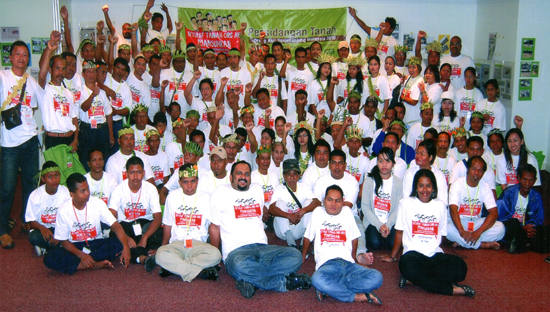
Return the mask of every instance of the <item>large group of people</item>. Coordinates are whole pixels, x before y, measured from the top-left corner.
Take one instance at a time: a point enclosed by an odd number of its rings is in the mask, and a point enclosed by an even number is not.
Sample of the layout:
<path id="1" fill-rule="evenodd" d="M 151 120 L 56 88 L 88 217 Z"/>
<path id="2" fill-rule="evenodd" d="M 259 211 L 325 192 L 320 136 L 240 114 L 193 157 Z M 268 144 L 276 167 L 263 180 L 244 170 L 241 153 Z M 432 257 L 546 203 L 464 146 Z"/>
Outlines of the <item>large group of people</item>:
<path id="1" fill-rule="evenodd" d="M 102 8 L 106 20 L 97 23 L 97 41 L 83 40 L 76 50 L 72 46 L 68 11 L 64 6 L 60 13 L 65 23 L 64 37 L 54 30 L 40 59 L 38 81 L 27 74 L 30 51 L 23 41 L 15 41 L 10 48 L 11 69 L 0 71 L 2 188 L 1 193 L 0 240 L 4 250 L 15 247 L 10 232 L 16 221 L 10 218 L 18 170 L 22 178 L 22 228 L 29 232 L 29 240 L 48 269 L 70 274 L 91 268 L 112 268 L 118 258 L 124 267 L 135 263 L 150 272 L 159 264 L 161 277 L 176 275 L 188 283 L 196 278 L 217 281 L 221 262 L 243 296 L 250 299 L 258 289 L 283 292 L 314 287 L 318 301 L 329 296 L 344 302 L 360 301 L 383 304 L 374 291 L 382 286 L 383 275 L 370 267 L 375 260 L 372 250 L 386 249 L 378 261 L 399 261 L 400 287 L 413 284 L 435 294 L 475 296 L 475 288 L 460 283 L 466 279 L 467 265 L 463 258 L 443 253 L 444 236 L 455 248 L 549 252 L 549 228 L 545 226 L 541 195 L 532 188 L 541 184 L 538 162 L 525 144 L 521 117 L 514 116 L 514 128 L 506 129 L 506 109 L 500 101 L 498 81 L 489 79 L 480 91 L 472 58 L 461 54 L 461 39 L 455 35 L 450 41 L 450 54 L 443 56 L 439 42 L 428 43 L 424 55 L 419 41 L 427 34 L 420 30 L 414 55 L 407 60 L 407 48 L 399 45 L 392 34 L 397 22 L 390 16 L 374 30 L 359 18 L 352 7 L 348 11 L 368 36 L 356 34 L 338 44 L 338 56 L 325 53 L 318 41 L 291 51 L 278 42 L 249 45 L 245 40 L 224 54 L 190 44 L 181 47 L 182 22 L 173 23 L 163 3 L 162 13 L 150 13 L 155 1 L 150 0 L 138 23 L 125 23 L 119 31 L 111 22 L 108 5 Z M 70 153 L 76 153 L 87 174 L 73 173 L 60 185 L 62 172 L 73 163 L 46 161 L 39 171 L 39 147 L 47 150 L 66 144 Z M 221 28 L 219 18 L 197 15 L 190 28 Z M 314 255 L 315 272 L 311 277 L 298 271 L 309 256 Z M 39 146 L 35 109 L 41 110 L 45 146 Z M 271 226 L 280 242 L 269 245 L 265 229 Z M 166 37 L 176 29 L 176 50 L 166 45 Z M 55 55 L 63 39 L 68 50 Z M 231 18 L 222 27 L 238 28 Z M 11 118 L 9 113 L 19 112 L 19 118 Z M 246 22 L 239 26 L 244 36 Z M 106 24 L 110 35 L 102 34 Z"/>

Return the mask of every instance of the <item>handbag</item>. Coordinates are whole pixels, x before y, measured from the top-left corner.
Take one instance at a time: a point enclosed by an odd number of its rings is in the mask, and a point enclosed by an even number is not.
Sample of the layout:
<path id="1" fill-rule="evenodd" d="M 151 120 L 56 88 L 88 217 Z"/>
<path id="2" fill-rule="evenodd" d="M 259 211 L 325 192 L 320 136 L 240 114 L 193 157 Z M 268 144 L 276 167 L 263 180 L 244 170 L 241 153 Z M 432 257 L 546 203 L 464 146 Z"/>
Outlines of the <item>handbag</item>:
<path id="1" fill-rule="evenodd" d="M 4 110 L 4 109 L 9 102 L 12 102 L 10 97 L 3 103 L 2 108 L 1 116 L 5 126 L 8 131 L 22 124 L 21 115 L 21 108 L 22 98 L 25 99 L 24 97 L 27 83 L 26 77 L 21 78 L 26 80 L 25 81 L 21 89 L 20 100 L 18 104 L 11 108 Z M 12 92 L 15 93 L 17 92 Z"/>

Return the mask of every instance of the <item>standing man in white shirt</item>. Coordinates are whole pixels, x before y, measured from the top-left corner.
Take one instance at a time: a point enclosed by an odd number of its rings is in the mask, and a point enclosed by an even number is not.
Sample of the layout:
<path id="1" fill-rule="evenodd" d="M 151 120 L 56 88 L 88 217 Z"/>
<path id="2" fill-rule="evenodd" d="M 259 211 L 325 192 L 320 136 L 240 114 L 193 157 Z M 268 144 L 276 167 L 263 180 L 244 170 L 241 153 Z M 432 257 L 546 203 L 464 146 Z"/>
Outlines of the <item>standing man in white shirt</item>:
<path id="1" fill-rule="evenodd" d="M 261 186 L 257 184 L 251 184 L 251 167 L 247 162 L 239 161 L 232 165 L 231 174 L 231 185 L 220 186 L 212 195 L 211 208 L 212 222 L 209 229 L 211 245 L 218 248 L 221 246 L 227 272 L 236 279 L 236 287 L 246 299 L 253 296 L 257 288 L 265 290 L 273 290 L 281 292 L 298 289 L 309 289 L 311 285 L 310 277 L 305 274 L 295 274 L 302 266 L 302 258 L 300 252 L 294 248 L 268 245 L 262 220 L 263 214 L 264 196 Z"/>
<path id="2" fill-rule="evenodd" d="M 39 171 L 39 143 L 37 135 L 37 126 L 34 117 L 34 111 L 37 107 L 37 92 L 39 87 L 35 79 L 26 73 L 30 57 L 30 52 L 26 44 L 22 41 L 16 41 L 11 45 L 9 57 L 12 64 L 11 70 L 0 70 L 0 100 L 2 107 L 2 111 L 13 109 L 20 111 L 21 124 L 15 126 L 3 118 L 1 126 L 1 180 L 0 227 L 0 240 L 3 249 L 13 248 L 15 245 L 10 235 L 9 235 L 15 221 L 10 219 L 11 210 L 14 199 L 18 173 L 21 167 L 22 193 L 20 220 L 24 223 L 25 210 L 29 196 L 36 187 L 36 177 Z"/>
<path id="3" fill-rule="evenodd" d="M 161 6 L 161 10 L 165 12 L 166 16 L 167 24 L 166 23 L 167 28 L 162 29 L 164 18 L 161 13 L 156 12 L 151 15 L 150 10 L 154 5 L 155 0 L 148 0 L 145 12 L 144 11 L 143 16 L 147 21 L 147 17 L 151 17 L 151 28 L 146 28 L 142 30 L 147 33 L 144 34 L 142 32 L 142 38 L 144 38 L 141 43 L 142 47 L 145 43 L 149 43 L 152 39 L 156 38 L 160 41 L 162 45 L 166 45 L 166 41 L 168 37 L 171 33 L 173 29 L 173 24 L 168 9 L 163 2 Z"/>
<path id="4" fill-rule="evenodd" d="M 451 65 L 452 69 L 451 77 L 451 81 L 456 91 L 465 86 L 464 73 L 467 67 L 475 67 L 475 62 L 468 56 L 461 54 L 462 45 L 462 41 L 460 37 L 456 36 L 451 38 L 450 44 L 450 55 L 444 56 L 441 60 L 441 64 L 447 63 Z"/>

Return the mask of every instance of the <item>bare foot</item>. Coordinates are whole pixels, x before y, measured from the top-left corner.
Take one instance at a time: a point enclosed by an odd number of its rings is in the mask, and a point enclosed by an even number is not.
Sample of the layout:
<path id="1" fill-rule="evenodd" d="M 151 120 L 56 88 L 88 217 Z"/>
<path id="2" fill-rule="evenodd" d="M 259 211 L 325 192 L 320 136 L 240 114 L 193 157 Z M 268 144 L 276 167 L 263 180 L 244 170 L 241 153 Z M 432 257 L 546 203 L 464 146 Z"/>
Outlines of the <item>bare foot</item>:
<path id="1" fill-rule="evenodd" d="M 94 269 L 114 269 L 114 267 L 110 261 L 106 260 L 102 261 L 99 261 L 95 262 L 95 264 Z"/>
<path id="2" fill-rule="evenodd" d="M 358 254 L 357 259 L 358 263 L 364 266 L 367 266 L 372 265 L 374 258 L 372 253 L 363 253 L 359 255 Z"/>
<path id="3" fill-rule="evenodd" d="M 356 293 L 354 302 L 363 302 L 368 301 L 366 302 L 371 303 L 377 305 L 381 305 L 382 303 L 382 301 L 373 293 L 366 293 L 364 294 L 357 294 Z"/>
<path id="4" fill-rule="evenodd" d="M 482 244 L 481 242 L 480 248 L 487 249 L 493 249 L 498 251 L 499 249 L 500 251 L 500 244 L 497 242 L 483 242 Z"/>

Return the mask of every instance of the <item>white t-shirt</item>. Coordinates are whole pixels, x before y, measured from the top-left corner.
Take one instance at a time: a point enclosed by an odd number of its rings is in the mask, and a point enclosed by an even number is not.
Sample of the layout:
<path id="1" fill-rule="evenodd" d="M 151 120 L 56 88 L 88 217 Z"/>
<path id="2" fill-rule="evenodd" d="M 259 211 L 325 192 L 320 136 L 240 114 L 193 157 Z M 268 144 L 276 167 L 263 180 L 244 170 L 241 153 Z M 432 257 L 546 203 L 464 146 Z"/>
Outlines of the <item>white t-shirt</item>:
<path id="1" fill-rule="evenodd" d="M 453 156 L 447 155 L 446 158 L 441 158 L 437 156 L 436 155 L 436 160 L 434 161 L 434 165 L 444 174 L 447 182 L 447 184 L 449 184 L 451 172 L 456 163 L 456 161 Z"/>
<path id="2" fill-rule="evenodd" d="M 337 77 L 339 79 L 340 83 L 344 83 L 346 79 L 347 74 L 348 70 L 348 66 L 347 63 L 338 61 L 332 64 L 332 75 L 333 77 Z"/>
<path id="3" fill-rule="evenodd" d="M 133 106 L 132 97 L 132 93 L 127 83 L 121 81 L 121 83 L 116 82 L 108 72 L 105 84 L 116 93 L 116 99 L 111 99 L 111 107 L 120 110 L 126 107 L 130 113 Z M 118 115 L 113 115 L 113 121 L 117 121 L 122 120 L 122 116 Z"/>
<path id="4" fill-rule="evenodd" d="M 80 121 L 91 125 L 92 121 L 90 120 L 96 120 L 97 124 L 104 124 L 107 120 L 106 116 L 112 114 L 112 108 L 109 100 L 106 94 L 103 90 L 100 90 L 99 94 L 93 98 L 91 105 L 86 112 L 82 110 L 82 104 L 89 98 L 93 91 L 89 89 L 85 84 L 79 89 L 80 95 L 79 99 L 76 103 L 79 108 L 79 117 Z"/>
<path id="5" fill-rule="evenodd" d="M 21 117 L 22 123 L 20 126 L 7 130 L 4 122 L 2 122 L 1 129 L 1 147 L 13 147 L 18 146 L 37 135 L 37 125 L 34 116 L 33 108 L 37 108 L 38 90 L 40 88 L 35 79 L 29 76 L 27 80 L 27 84 L 25 92 L 25 99 L 24 103 L 21 107 Z M 3 103 L 7 98 L 9 94 L 13 93 L 13 88 L 22 77 L 16 76 L 11 70 L 0 70 L 0 101 Z M 13 108 L 17 103 L 18 105 L 20 96 L 18 95 L 13 97 L 12 102 L 7 105 L 5 109 Z"/>
<path id="6" fill-rule="evenodd" d="M 180 117 L 185 118 L 186 114 L 190 109 L 190 104 L 188 104 L 185 98 L 184 93 L 187 87 L 187 85 L 191 80 L 193 78 L 193 74 L 187 70 L 187 65 L 186 68 L 183 72 L 183 77 L 182 72 L 178 72 L 171 68 L 165 69 L 161 71 L 160 81 L 169 80 L 169 85 L 165 88 L 164 99 L 164 105 L 168 107 L 171 102 L 171 100 L 179 103 L 181 111 Z M 195 82 L 196 88 L 198 88 L 198 84 Z M 192 92 L 193 95 L 197 95 L 195 92 L 195 94 Z"/>
<path id="7" fill-rule="evenodd" d="M 467 153 L 459 153 L 456 147 L 452 147 L 448 152 L 448 155 L 452 156 L 458 162 L 464 159 L 467 159 L 468 156 Z"/>
<path id="8" fill-rule="evenodd" d="M 377 55 L 378 55 L 382 63 L 381 65 L 381 69 L 384 68 L 383 63 L 384 63 L 387 56 L 393 56 L 395 53 L 394 47 L 398 44 L 397 40 L 392 36 L 383 35 L 378 47 L 377 51 Z M 370 37 L 372 38 L 376 38 L 379 32 L 378 30 L 372 29 L 371 30 Z"/>
<path id="9" fill-rule="evenodd" d="M 126 155 L 122 154 L 119 149 L 119 151 L 112 155 L 107 162 L 106 167 L 106 171 L 111 174 L 115 176 L 118 184 L 127 179 L 126 168 L 126 164 L 128 159 L 129 159 L 134 155 Z M 144 181 L 154 177 L 148 159 L 147 155 L 139 151 L 135 151 L 135 156 L 139 157 L 144 163 L 144 172 L 145 170 Z"/>
<path id="10" fill-rule="evenodd" d="M 517 173 L 517 167 L 519 163 L 519 155 L 515 156 L 511 155 L 512 160 L 513 170 L 508 170 L 506 159 L 503 152 L 500 157 L 496 160 L 497 166 L 496 179 L 496 183 L 501 184 L 505 184 L 508 186 L 513 185 L 518 183 L 516 175 Z M 536 159 L 533 154 L 529 153 L 527 159 L 527 163 L 532 165 L 539 171 L 538 164 Z M 538 172 L 536 181 L 534 186 L 541 186 L 540 175 L 540 171 Z"/>
<path id="11" fill-rule="evenodd" d="M 391 207 L 391 196 L 393 185 L 393 175 L 388 179 L 383 181 L 378 191 L 378 195 L 377 196 L 375 187 L 373 187 L 372 196 L 373 194 L 373 210 L 375 215 L 382 224 L 386 224 L 387 222 Z"/>
<path id="12" fill-rule="evenodd" d="M 315 259 L 316 265 L 316 270 L 326 262 L 333 259 L 339 258 L 354 263 L 352 255 L 353 247 L 352 241 L 362 236 L 355 222 L 354 216 L 349 207 L 343 205 L 342 209 L 338 215 L 331 215 L 327 213 L 324 207 L 319 207 L 313 211 L 310 222 L 307 227 L 304 237 L 314 242 Z"/>
<path id="13" fill-rule="evenodd" d="M 449 177 L 448 183 L 451 184 L 461 177 L 465 177 L 467 175 L 467 171 L 468 171 L 464 163 L 464 161 L 458 161 L 453 167 L 451 173 Z M 495 183 L 495 178 L 494 173 L 490 169 L 488 166 L 487 169 L 484 174 L 481 180 L 485 182 L 492 190 L 496 190 Z"/>
<path id="14" fill-rule="evenodd" d="M 479 89 L 475 88 L 472 90 L 466 90 L 464 86 L 463 88 L 458 89 L 455 93 L 455 109 L 459 117 L 466 117 L 466 124 L 465 122 L 466 127 L 469 125 L 471 113 L 476 110 L 477 103 L 483 100 L 483 94 Z"/>
<path id="15" fill-rule="evenodd" d="M 135 73 L 130 73 L 127 78 L 126 82 L 130 89 L 132 98 L 132 110 L 137 104 L 142 104 L 149 108 L 151 103 L 151 95 L 150 91 L 149 84 L 143 80 L 139 80 L 135 75 Z"/>
<path id="16" fill-rule="evenodd" d="M 487 163 L 487 170 L 492 170 L 495 176 L 495 181 L 496 183 L 497 167 L 497 162 L 500 157 L 504 157 L 502 151 L 500 155 L 496 155 L 491 151 L 493 150 L 488 149 L 487 151 L 486 149 L 482 157 Z"/>
<path id="17" fill-rule="evenodd" d="M 210 70 L 205 67 L 199 67 L 199 70 L 202 74 L 200 79 L 199 82 L 207 78 L 211 79 L 214 85 L 214 91 L 212 97 L 214 100 L 216 96 L 218 91 L 221 79 L 220 75 L 220 71 L 217 69 Z"/>
<path id="18" fill-rule="evenodd" d="M 251 182 L 259 184 L 262 188 L 264 196 L 264 205 L 268 208 L 271 203 L 275 188 L 279 185 L 279 172 L 276 170 L 269 170 L 267 175 L 260 174 L 259 170 L 254 170 L 251 175 Z"/>
<path id="19" fill-rule="evenodd" d="M 398 86 L 401 84 L 401 80 L 398 75 L 394 74 L 391 74 L 388 78 L 387 76 L 388 82 L 388 84 L 390 89 L 390 93 L 393 94 L 393 90 Z"/>
<path id="20" fill-rule="evenodd" d="M 35 221 L 44 226 L 50 228 L 55 225 L 58 208 L 66 201 L 71 199 L 68 189 L 64 185 L 59 185 L 55 194 L 51 195 L 46 192 L 46 185 L 42 185 L 31 193 L 28 199 L 25 215 L 26 222 Z"/>
<path id="21" fill-rule="evenodd" d="M 313 79 L 309 84 L 307 89 L 308 97 L 308 103 L 305 108 L 306 111 L 309 110 L 309 105 L 315 105 L 318 111 L 325 109 L 325 116 L 330 119 L 331 110 L 327 102 L 326 93 L 328 93 L 328 79 L 324 81 L 315 79 Z M 289 109 L 287 103 L 287 110 Z"/>
<path id="22" fill-rule="evenodd" d="M 167 196 L 163 218 L 163 224 L 171 227 L 171 235 L 169 243 L 176 241 L 183 241 L 188 238 L 200 241 L 206 242 L 208 237 L 208 226 L 210 222 L 210 197 L 207 193 L 197 192 L 193 195 L 189 196 L 184 194 L 181 188 L 171 192 Z"/>
<path id="23" fill-rule="evenodd" d="M 312 190 L 313 190 L 313 187 L 317 181 L 319 179 L 324 175 L 330 172 L 329 165 L 328 165 L 324 168 L 319 168 L 316 163 L 312 163 L 314 164 L 309 165 L 305 172 L 304 172 L 300 181 L 304 184 L 304 186 Z"/>
<path id="24" fill-rule="evenodd" d="M 147 43 L 149 43 L 152 39 L 156 38 L 160 40 L 161 45 L 166 45 L 166 40 L 170 34 L 170 32 L 168 28 L 166 28 L 160 31 L 156 31 L 151 27 L 150 26 L 147 30 L 145 41 Z"/>
<path id="25" fill-rule="evenodd" d="M 204 128 L 200 129 L 204 133 L 206 142 L 204 146 L 203 151 L 205 155 L 210 153 L 215 147 L 221 145 L 216 143 L 219 143 L 217 142 L 213 142 L 209 139 L 212 126 L 208 123 L 206 123 Z M 219 124 L 219 131 L 220 137 L 224 137 L 229 134 L 233 132 L 230 127 L 229 127 L 225 125 Z"/>
<path id="26" fill-rule="evenodd" d="M 486 120 L 484 124 L 483 133 L 486 135 L 494 128 L 498 129 L 502 131 L 506 131 L 506 110 L 503 104 L 498 100 L 495 102 L 489 102 L 488 99 L 483 99 L 477 103 L 477 108 L 476 110 L 489 115 L 489 120 Z"/>
<path id="27" fill-rule="evenodd" d="M 311 72 L 306 66 L 304 70 L 297 70 L 299 69 L 289 70 L 287 67 L 286 76 L 286 80 L 288 84 L 287 88 L 288 90 L 287 113 L 292 112 L 296 110 L 295 97 L 296 91 L 301 90 L 305 90 L 309 95 L 308 86 L 315 77 Z"/>
<path id="28" fill-rule="evenodd" d="M 293 126 L 297 124 L 298 122 L 298 118 L 297 111 L 294 111 L 289 113 L 287 118 L 286 119 L 287 122 L 292 124 Z M 306 111 L 305 113 L 306 113 L 305 121 L 309 124 L 311 125 L 315 125 L 315 116 Z M 292 128 L 288 135 L 293 135 L 293 129 Z"/>
<path id="29" fill-rule="evenodd" d="M 64 78 L 63 82 L 64 82 L 66 88 L 73 94 L 75 104 L 79 99 L 80 95 L 79 90 L 83 84 L 83 80 L 81 76 L 77 73 L 75 73 L 72 79 L 68 79 Z M 49 83 L 50 79 L 50 75 L 48 71 L 48 76 L 47 80 Z"/>
<path id="30" fill-rule="evenodd" d="M 164 183 L 164 178 L 170 176 L 171 173 L 170 168 L 170 162 L 166 153 L 159 150 L 157 154 L 153 156 L 147 154 L 152 171 L 154 175 L 155 184 L 158 186 Z"/>
<path id="31" fill-rule="evenodd" d="M 336 94 L 335 98 L 340 98 L 340 97 L 344 99 L 345 100 L 338 105 L 343 105 L 346 101 L 348 98 L 350 92 L 354 90 L 358 82 L 355 78 L 348 81 L 345 78 L 344 80 L 339 82 L 338 86 L 335 86 L 336 90 Z M 361 101 L 362 105 L 365 101 L 365 87 L 369 88 L 365 81 L 363 81 L 363 92 Z M 368 88 L 367 91 L 366 95 L 368 96 Z"/>
<path id="32" fill-rule="evenodd" d="M 380 73 L 376 78 L 370 78 L 372 82 L 374 90 L 381 100 L 383 101 L 392 99 L 392 95 L 387 78 Z M 365 99 L 370 95 L 369 91 L 368 82 L 368 77 L 364 83 L 364 89 L 363 93 L 362 98 Z M 383 113 L 384 106 L 384 102 L 380 103 L 379 101 L 378 106 L 378 111 Z M 364 102 L 362 100 L 362 105 Z"/>
<path id="33" fill-rule="evenodd" d="M 219 186 L 226 185 L 230 184 L 230 173 L 231 172 L 227 171 L 225 177 L 220 179 L 216 178 L 211 170 L 203 172 L 199 179 L 198 191 L 207 192 L 210 196 Z"/>
<path id="34" fill-rule="evenodd" d="M 271 78 L 266 76 L 262 79 L 260 84 L 260 88 L 265 88 L 269 91 L 270 95 L 270 105 L 273 107 L 277 107 L 278 100 L 279 84 L 278 77 L 275 73 Z M 283 85 L 281 87 L 281 100 L 287 100 L 288 96 L 286 88 L 284 85 L 283 81 L 281 81 Z M 254 83 L 255 87 L 258 83 L 259 77 L 257 77 Z"/>
<path id="35" fill-rule="evenodd" d="M 271 202 L 276 204 L 276 206 L 280 209 L 285 212 L 292 213 L 297 212 L 300 208 L 291 195 L 285 185 L 280 184 L 275 188 Z M 310 204 L 313 199 L 316 198 L 311 189 L 299 181 L 297 184 L 296 192 L 293 192 L 295 196 L 298 200 L 303 208 Z"/>
<path id="36" fill-rule="evenodd" d="M 62 86 L 57 87 L 51 84 L 46 84 L 45 89 L 39 88 L 37 93 L 36 91 L 37 98 L 42 115 L 43 126 L 46 131 L 56 133 L 65 133 L 77 130 L 73 122 L 73 118 L 78 118 L 78 112 L 74 105 L 72 92 Z"/>
<path id="37" fill-rule="evenodd" d="M 61 241 L 67 240 L 72 243 L 104 238 L 101 226 L 101 222 L 110 226 L 117 221 L 113 215 L 108 209 L 106 204 L 101 200 L 91 196 L 84 209 L 80 210 L 74 208 L 72 200 L 65 201 L 58 209 L 55 226 L 54 239 Z"/>
<path id="38" fill-rule="evenodd" d="M 207 113 L 207 109 L 210 107 L 215 105 L 213 101 L 204 101 L 203 99 L 194 97 L 193 98 L 190 109 L 195 110 L 199 112 L 199 116 L 201 116 L 199 120 L 199 124 L 198 128 L 203 128 L 207 126 L 208 122 Z"/>
<path id="39" fill-rule="evenodd" d="M 403 122 L 408 125 L 412 125 L 420 120 L 420 107 L 421 103 L 420 90 L 418 86 L 423 80 L 422 76 L 418 75 L 415 79 L 410 76 L 404 81 L 404 87 L 402 93 L 404 93 L 406 97 L 408 97 L 414 100 L 418 100 L 417 104 L 413 106 L 403 101 L 403 103 L 405 106 L 406 110 Z"/>
<path id="40" fill-rule="evenodd" d="M 440 131 L 444 131 L 450 134 L 451 134 L 452 130 L 457 128 L 460 127 L 460 116 L 456 116 L 454 120 L 452 122 L 450 117 L 445 115 L 441 121 L 439 121 L 439 116 L 434 113 L 434 117 L 432 121 L 432 125 L 436 127 L 436 129 Z M 452 137 L 451 135 L 451 139 L 452 141 Z"/>
<path id="41" fill-rule="evenodd" d="M 345 171 L 354 177 L 360 186 L 362 184 L 365 176 L 368 172 L 368 169 L 370 165 L 370 161 L 360 150 L 357 157 L 353 157 L 349 152 L 349 147 L 346 145 L 341 148 L 346 155 L 346 161 L 347 165 Z"/>
<path id="42" fill-rule="evenodd" d="M 264 230 L 264 224 L 262 220 L 264 201 L 263 189 L 260 185 L 252 183 L 247 191 L 240 191 L 236 190 L 230 185 L 219 186 L 214 192 L 211 197 L 211 214 L 212 218 L 211 222 L 216 225 L 220 226 L 220 231 L 223 259 L 227 259 L 228 254 L 232 251 L 242 246 L 256 243 L 261 244 L 268 244 L 267 237 Z"/>
<path id="43" fill-rule="evenodd" d="M 142 76 L 143 80 L 148 84 L 150 92 L 150 98 L 151 100 L 148 111 L 148 116 L 151 121 L 154 119 L 154 115 L 158 112 L 160 111 L 160 94 L 162 90 L 161 86 L 157 87 L 156 88 L 152 86 L 152 80 L 153 78 L 149 72 L 150 71 L 146 71 Z M 160 83 L 162 82 L 161 80 Z"/>
<path id="44" fill-rule="evenodd" d="M 433 124 L 427 127 L 422 126 L 422 125 L 421 121 L 411 126 L 407 133 L 407 135 L 406 144 L 410 146 L 415 149 L 424 139 L 424 135 L 426 131 L 430 128 L 436 128 Z"/>
<path id="45" fill-rule="evenodd" d="M 432 165 L 431 169 L 434 174 L 436 178 L 436 182 L 438 191 L 437 198 L 447 204 L 448 200 L 448 188 L 446 179 L 443 173 L 434 165 Z M 417 164 L 411 164 L 405 173 L 403 180 L 403 196 L 406 197 L 410 196 L 413 186 L 414 176 L 420 168 Z"/>
<path id="46" fill-rule="evenodd" d="M 252 82 L 250 74 L 246 68 L 241 68 L 236 72 L 232 71 L 229 66 L 221 71 L 220 76 L 222 78 L 227 77 L 228 81 L 225 88 L 222 92 L 227 92 L 227 90 L 234 88 L 241 88 L 241 92 L 239 98 L 239 107 L 244 107 L 245 88 L 247 84 Z M 226 100 L 224 105 L 228 105 Z"/>
<path id="47" fill-rule="evenodd" d="M 176 172 L 184 163 L 184 161 L 182 148 L 182 144 L 177 142 L 169 142 L 166 146 L 166 153 L 168 157 L 169 161 L 170 168 L 173 168 Z"/>
<path id="48" fill-rule="evenodd" d="M 117 181 L 115 176 L 109 173 L 104 172 L 101 180 L 97 181 L 92 178 L 90 173 L 88 172 L 85 176 L 87 180 L 89 187 L 91 197 L 95 197 L 102 200 L 107 204 L 111 195 L 111 194 L 118 185 Z"/>
<path id="49" fill-rule="evenodd" d="M 149 151 L 149 147 L 147 144 L 146 133 L 150 130 L 155 130 L 155 128 L 147 124 L 146 124 L 144 129 L 142 130 L 137 129 L 137 127 L 134 123 L 131 128 L 132 128 L 134 132 L 135 142 L 134 150 L 139 151 L 144 153 Z"/>
<path id="50" fill-rule="evenodd" d="M 265 110 L 259 107 L 259 105 L 255 104 L 254 105 L 254 122 L 257 127 L 260 131 L 264 129 L 265 127 L 266 121 Z M 274 130 L 275 124 L 275 119 L 280 116 L 285 117 L 286 120 L 286 117 L 283 110 L 279 107 L 275 105 L 270 107 L 271 109 L 271 116 L 270 114 L 269 119 L 270 128 Z"/>
<path id="51" fill-rule="evenodd" d="M 362 136 L 362 138 L 368 138 L 373 136 L 374 132 L 376 129 L 372 127 L 372 123 L 364 114 L 360 113 L 356 115 L 349 114 L 353 121 L 353 124 L 363 131 Z"/>
<path id="52" fill-rule="evenodd" d="M 418 198 L 408 197 L 404 197 L 399 203 L 398 212 L 395 229 L 403 231 L 402 242 L 404 248 L 403 255 L 409 251 L 416 251 L 428 257 L 432 257 L 435 253 L 444 253 L 440 247 L 442 236 L 447 236 L 447 209 L 445 203 L 437 199 L 433 199 L 427 203 L 421 202 Z"/>
<path id="53" fill-rule="evenodd" d="M 344 201 L 354 204 L 351 209 L 354 215 L 358 215 L 356 202 L 359 190 L 359 185 L 356 179 L 352 176 L 349 173 L 345 172 L 343 178 L 338 180 L 333 178 L 330 172 L 318 179 L 316 183 L 314 184 L 313 191 L 317 199 L 318 199 L 322 202 L 324 201 L 326 190 L 329 186 L 336 185 L 340 186 L 344 193 Z"/>
<path id="54" fill-rule="evenodd" d="M 449 205 L 456 205 L 461 219 L 474 220 L 481 217 L 483 203 L 487 210 L 496 208 L 496 203 L 490 188 L 488 184 L 480 180 L 477 187 L 471 187 L 467 185 L 466 178 L 465 176 L 458 179 L 453 183 L 451 185 L 449 195 Z"/>
<path id="55" fill-rule="evenodd" d="M 457 90 L 465 86 L 464 71 L 469 67 L 474 67 L 475 69 L 475 64 L 473 60 L 469 57 L 462 54 L 456 57 L 454 57 L 449 54 L 441 58 L 441 64 L 448 63 L 451 65 L 452 69 L 451 76 L 450 78 L 453 85 Z"/>
<path id="56" fill-rule="evenodd" d="M 158 192 L 155 186 L 147 182 L 143 182 L 139 191 L 135 193 L 131 192 L 127 179 L 117 186 L 112 193 L 109 202 L 108 207 L 113 210 L 117 211 L 118 221 L 123 222 L 130 222 L 139 219 L 153 220 L 153 214 L 161 212 Z"/>

